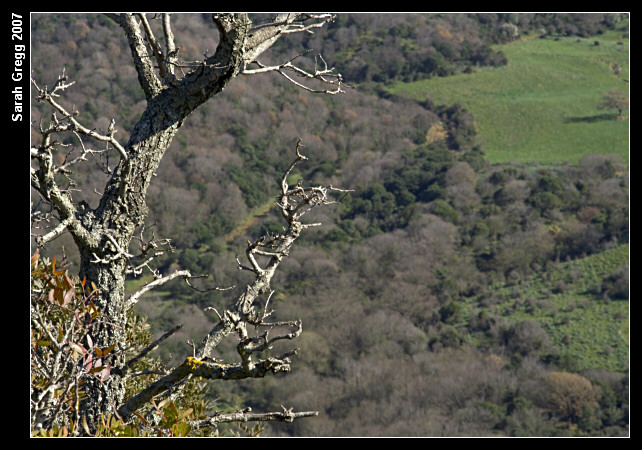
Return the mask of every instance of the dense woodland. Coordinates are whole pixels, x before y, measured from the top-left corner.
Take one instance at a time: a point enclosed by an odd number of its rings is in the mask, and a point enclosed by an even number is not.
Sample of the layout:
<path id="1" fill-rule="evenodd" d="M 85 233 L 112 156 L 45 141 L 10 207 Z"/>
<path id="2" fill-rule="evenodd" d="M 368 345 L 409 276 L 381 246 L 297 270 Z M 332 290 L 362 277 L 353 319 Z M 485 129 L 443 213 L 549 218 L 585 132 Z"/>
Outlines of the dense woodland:
<path id="1" fill-rule="evenodd" d="M 284 401 L 298 409 L 317 409 L 319 417 L 266 427 L 264 436 L 628 436 L 628 366 L 613 370 L 583 365 L 551 343 L 547 331 L 534 320 L 507 320 L 494 307 L 501 299 L 494 286 L 520 286 L 537 277 L 552 277 L 560 265 L 629 244 L 628 163 L 607 154 L 587 155 L 576 165 L 489 165 L 472 116 L 461 104 L 437 105 L 428 98 L 419 103 L 385 94 L 384 85 L 469 71 L 477 67 L 508 64 L 505 56 L 491 46 L 527 34 L 594 36 L 622 25 L 613 14 L 339 14 L 334 24 L 314 34 L 279 40 L 264 63 L 282 62 L 312 47 L 355 88 L 333 97 L 306 93 L 274 74 L 240 78 L 189 117 L 160 166 L 148 200 L 154 233 L 172 241 L 175 250 L 156 263 L 162 274 L 177 266 L 210 277 L 199 280 L 200 287 L 242 286 L 245 274 L 237 270 L 235 259 L 246 241 L 268 231 L 279 232 L 281 225 L 271 205 L 299 137 L 310 160 L 294 175 L 315 184 L 334 184 L 354 191 L 310 219 L 324 224 L 303 236 L 273 282 L 279 315 L 302 318 L 304 329 L 292 373 L 259 380 L 209 385 L 208 397 L 220 407 L 236 408 L 246 404 L 269 409 Z M 113 117 L 123 140 L 145 104 L 124 38 L 115 24 L 98 14 L 33 14 L 32 19 L 32 73 L 42 84 L 53 83 L 62 70 L 76 83 L 62 101 L 75 106 L 85 124 L 105 130 Z M 173 355 L 191 352 L 186 340 L 198 337 L 215 318 L 203 309 L 229 303 L 234 291 L 197 292 L 177 280 L 140 302 L 139 312 L 148 318 L 156 335 L 183 321 L 190 326 L 157 354 L 170 366 Z M 184 14 L 173 19 L 183 55 L 195 58 L 215 48 L 216 35 L 208 15 Z M 588 302 L 629 302 L 628 261 L 586 292 Z M 77 197 L 95 206 L 107 177 L 99 168 L 105 161 L 90 161 L 75 175 Z M 73 242 L 63 235 L 45 256 L 65 255 L 74 270 Z M 461 318 L 461 303 L 474 304 L 474 314 Z M 37 125 L 42 110 L 34 101 L 31 118 Z"/>

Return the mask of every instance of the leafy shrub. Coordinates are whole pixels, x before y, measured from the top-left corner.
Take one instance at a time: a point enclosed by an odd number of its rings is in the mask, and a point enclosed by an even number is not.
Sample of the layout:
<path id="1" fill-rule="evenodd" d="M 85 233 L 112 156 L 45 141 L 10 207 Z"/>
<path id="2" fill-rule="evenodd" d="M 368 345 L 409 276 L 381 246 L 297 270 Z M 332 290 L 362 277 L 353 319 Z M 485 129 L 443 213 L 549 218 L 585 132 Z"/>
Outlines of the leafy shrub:
<path id="1" fill-rule="evenodd" d="M 445 323 L 450 324 L 456 323 L 460 319 L 461 305 L 456 302 L 450 302 L 443 306 L 439 310 L 440 320 Z"/>
<path id="2" fill-rule="evenodd" d="M 629 267 L 628 265 L 620 267 L 604 280 L 601 286 L 601 291 L 603 295 L 608 295 L 611 299 L 628 300 L 629 298 Z"/>
<path id="3" fill-rule="evenodd" d="M 546 349 L 549 341 L 548 333 L 536 322 L 532 320 L 526 320 L 520 322 L 514 323 L 503 329 L 500 335 L 500 340 L 511 353 L 516 353 L 523 356 Z"/>
<path id="4" fill-rule="evenodd" d="M 31 402 L 31 431 L 33 436 L 65 437 L 78 435 L 81 426 L 87 434 L 91 434 L 86 420 L 78 415 L 79 407 L 85 396 L 83 390 L 89 379 L 95 379 L 102 383 L 121 369 L 102 362 L 106 356 L 121 350 L 112 345 L 102 348 L 94 346 L 91 335 L 93 325 L 102 318 L 92 300 L 96 290 L 67 271 L 56 266 L 56 258 L 49 262 L 37 252 L 31 258 L 31 301 L 30 356 L 31 378 L 30 398 Z M 211 434 L 208 429 L 198 430 L 192 429 L 190 421 L 203 419 L 208 406 L 202 384 L 192 381 L 185 387 L 185 394 L 177 401 L 164 400 L 155 405 L 146 418 L 139 414 L 132 422 L 125 423 L 116 415 L 101 418 L 99 424 L 93 424 L 94 436 L 194 436 Z M 128 346 L 136 352 L 151 343 L 151 334 L 147 321 L 130 310 L 129 327 L 126 331 Z M 159 361 L 144 357 L 138 362 L 150 368 L 150 376 L 127 377 L 125 389 L 129 392 L 135 392 L 140 383 L 147 383 L 154 373 L 163 370 Z"/>
<path id="5" fill-rule="evenodd" d="M 452 223 L 456 224 L 458 222 L 459 216 L 456 210 L 446 201 L 441 199 L 438 199 L 433 202 L 433 207 L 432 212 L 437 215 Z"/>

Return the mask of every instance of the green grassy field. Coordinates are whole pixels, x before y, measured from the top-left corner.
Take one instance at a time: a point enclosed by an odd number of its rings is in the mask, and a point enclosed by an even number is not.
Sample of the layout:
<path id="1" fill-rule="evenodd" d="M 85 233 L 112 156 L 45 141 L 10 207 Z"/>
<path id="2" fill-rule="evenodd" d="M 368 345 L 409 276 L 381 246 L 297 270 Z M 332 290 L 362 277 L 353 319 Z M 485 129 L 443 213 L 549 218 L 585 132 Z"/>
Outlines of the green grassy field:
<path id="1" fill-rule="evenodd" d="M 625 244 L 612 249 L 580 259 L 562 263 L 548 274 L 543 273 L 523 283 L 511 286 L 505 285 L 494 286 L 494 290 L 503 300 L 491 307 L 505 322 L 516 322 L 533 319 L 545 330 L 550 340 L 550 346 L 562 356 L 569 356 L 576 362 L 578 370 L 597 368 L 621 372 L 627 371 L 629 363 L 629 300 L 607 300 L 594 293 L 594 288 L 620 267 L 629 264 L 629 246 Z M 461 327 L 476 312 L 475 299 L 470 299 L 463 304 Z M 563 289 L 553 289 L 562 283 Z"/>
<path id="2" fill-rule="evenodd" d="M 497 68 L 479 68 L 472 74 L 463 74 L 411 83 L 400 83 L 388 89 L 393 93 L 422 100 L 429 97 L 438 104 L 450 104 L 458 102 L 473 113 L 488 161 L 493 163 L 537 161 L 543 163 L 569 162 L 576 163 L 583 155 L 595 153 L 617 154 L 628 164 L 628 111 L 623 119 L 617 119 L 617 111 L 599 110 L 597 106 L 608 89 L 616 88 L 628 91 L 629 62 L 628 39 L 623 38 L 620 33 L 612 32 L 594 39 L 584 39 L 573 37 L 522 40 L 496 47 L 506 53 L 508 65 Z M 622 69 L 617 76 L 614 72 L 615 64 Z"/>

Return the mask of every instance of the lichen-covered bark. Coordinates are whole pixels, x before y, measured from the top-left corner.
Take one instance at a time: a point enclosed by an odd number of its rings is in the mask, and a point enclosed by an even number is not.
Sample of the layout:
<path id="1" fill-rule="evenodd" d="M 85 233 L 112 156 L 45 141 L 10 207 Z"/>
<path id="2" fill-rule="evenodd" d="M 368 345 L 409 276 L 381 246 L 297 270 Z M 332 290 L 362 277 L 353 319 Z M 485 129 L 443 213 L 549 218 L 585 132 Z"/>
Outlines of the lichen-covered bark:
<path id="1" fill-rule="evenodd" d="M 132 16 L 127 15 L 114 18 L 126 30 L 141 83 L 148 98 L 147 108 L 135 126 L 125 147 L 128 159 L 121 159 L 105 189 L 99 205 L 95 210 L 81 212 L 81 221 L 94 239 L 89 240 L 80 235 L 74 235 L 81 257 L 80 277 L 97 286 L 99 294 L 94 300 L 103 318 L 93 337 L 95 345 L 103 348 L 113 344 L 123 344 L 127 309 L 124 286 L 127 261 L 126 253 L 135 230 L 144 223 L 147 216 L 146 194 L 154 173 L 185 118 L 208 99 L 222 90 L 239 71 L 243 62 L 245 45 L 250 23 L 245 14 L 214 18 L 222 38 L 216 52 L 205 64 L 172 86 L 162 85 L 150 67 L 148 55 Z M 124 384 L 120 377 L 112 376 L 104 383 L 96 382 L 86 387 L 88 396 L 83 405 L 83 415 L 87 416 L 89 423 L 95 423 L 101 412 L 111 412 L 123 400 Z M 122 353 L 115 352 L 111 365 L 117 368 L 123 364 Z"/>
<path id="2" fill-rule="evenodd" d="M 31 183 L 56 209 L 62 224 L 41 240 L 39 245 L 66 229 L 70 232 L 80 252 L 80 278 L 97 293 L 91 298 L 101 315 L 91 329 L 91 346 L 102 348 L 117 345 L 105 362 L 115 369 L 106 381 L 91 379 L 84 385 L 85 397 L 81 404 L 80 414 L 94 431 L 101 417 L 110 416 L 124 402 L 124 351 L 127 310 L 132 304 L 125 297 L 125 276 L 132 263 L 129 246 L 135 231 L 143 226 L 148 213 L 146 195 L 153 177 L 174 136 L 188 116 L 201 105 L 223 90 L 228 83 L 284 34 L 306 30 L 302 23 L 311 18 L 314 22 L 310 27 L 320 26 L 330 20 L 328 15 L 281 14 L 251 30 L 252 24 L 246 14 L 213 14 L 212 19 L 219 33 L 219 43 L 214 55 L 198 63 L 195 68 L 181 78 L 176 77 L 172 65 L 176 60 L 173 36 L 169 27 L 169 15 L 162 16 L 167 52 L 162 51 L 144 14 L 108 14 L 123 30 L 127 38 L 140 84 L 145 94 L 148 105 L 131 132 L 128 143 L 123 146 L 113 138 L 113 123 L 105 136 L 81 126 L 74 117 L 55 101 L 55 97 L 71 85 L 63 73 L 53 89 L 41 88 L 32 80 L 39 94 L 38 101 L 46 101 L 64 116 L 64 122 L 58 121 L 43 132 L 43 144 L 30 150 L 32 157 L 39 162 L 39 169 L 31 169 Z M 54 180 L 52 151 L 56 148 L 50 137 L 62 131 L 82 133 L 113 145 L 120 153 L 120 160 L 114 169 L 96 208 L 78 207 L 71 201 L 71 196 L 59 189 Z M 264 269 L 253 268 L 257 274 L 256 285 L 248 287 L 245 299 L 231 314 L 243 315 L 248 313 L 252 299 L 269 290 L 269 280 L 280 260 L 280 256 Z M 214 328 L 203 343 L 201 355 L 207 355 L 217 343 L 239 325 L 230 315 Z M 276 253 L 286 252 L 300 230 L 291 228 L 296 233 L 283 241 Z M 309 76 L 334 84 L 324 78 L 330 71 L 325 70 Z M 247 365 L 239 369 L 248 374 L 258 373 Z M 246 348 L 251 355 L 253 343 L 248 342 Z M 332 93 L 342 92 L 339 83 Z"/>
<path id="3" fill-rule="evenodd" d="M 270 284 L 276 270 L 284 258 L 288 256 L 295 241 L 305 229 L 320 224 L 303 224 L 300 220 L 303 215 L 313 207 L 335 202 L 328 198 L 329 191 L 345 191 L 330 187 L 305 188 L 299 185 L 291 189 L 287 183 L 287 177 L 296 164 L 306 159 L 299 151 L 300 141 L 296 149 L 297 157 L 283 176 L 281 184 L 281 193 L 279 207 L 287 224 L 287 228 L 282 235 L 265 236 L 254 242 L 248 242 L 246 253 L 250 266 L 243 266 L 239 261 L 239 268 L 253 272 L 254 279 L 231 307 L 225 311 L 218 322 L 194 350 L 194 356 L 186 358 L 184 362 L 165 376 L 145 388 L 122 404 L 118 411 L 121 416 L 127 418 L 150 401 L 155 396 L 171 391 L 176 392 L 193 376 L 209 379 L 233 379 L 262 377 L 269 373 L 286 372 L 290 370 L 290 356 L 296 354 L 296 348 L 276 357 L 254 359 L 256 355 L 270 348 L 274 342 L 286 339 L 295 339 L 302 331 L 301 321 L 281 322 L 277 325 L 288 327 L 290 332 L 271 337 L 266 332 L 260 336 L 249 336 L 248 327 L 257 328 L 261 327 L 274 328 L 277 323 L 266 323 L 264 319 L 270 314 L 266 312 L 269 297 L 263 302 L 259 298 L 270 292 Z M 237 351 L 241 359 L 240 363 L 230 364 L 221 364 L 208 361 L 214 348 L 226 337 L 235 332 L 238 337 Z M 270 257 L 264 268 L 257 262 L 256 256 Z M 263 303 L 264 308 L 259 307 Z"/>

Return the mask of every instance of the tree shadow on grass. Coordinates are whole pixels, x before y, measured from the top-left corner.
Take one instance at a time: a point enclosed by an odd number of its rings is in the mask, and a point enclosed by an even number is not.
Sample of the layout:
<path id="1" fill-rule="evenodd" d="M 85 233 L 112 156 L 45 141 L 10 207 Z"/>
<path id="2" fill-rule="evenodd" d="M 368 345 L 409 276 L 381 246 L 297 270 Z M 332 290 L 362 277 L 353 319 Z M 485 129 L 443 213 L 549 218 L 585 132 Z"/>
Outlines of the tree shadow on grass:
<path id="1" fill-rule="evenodd" d="M 615 113 L 604 113 L 590 116 L 578 117 L 568 117 L 564 119 L 564 123 L 592 123 L 602 121 L 617 120 L 619 114 Z"/>

